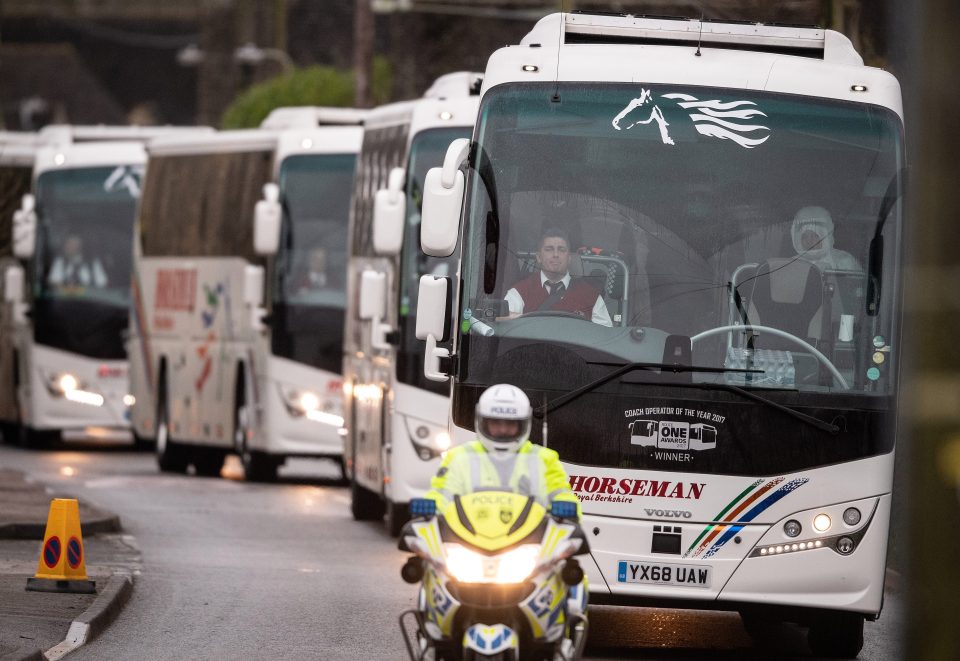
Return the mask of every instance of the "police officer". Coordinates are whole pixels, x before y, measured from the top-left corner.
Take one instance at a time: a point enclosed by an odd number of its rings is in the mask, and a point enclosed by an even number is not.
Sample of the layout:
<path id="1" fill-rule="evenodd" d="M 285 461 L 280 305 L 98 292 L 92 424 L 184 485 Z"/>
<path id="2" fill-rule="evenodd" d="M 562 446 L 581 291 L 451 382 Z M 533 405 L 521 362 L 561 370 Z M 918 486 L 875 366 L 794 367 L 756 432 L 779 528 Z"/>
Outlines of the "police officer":
<path id="1" fill-rule="evenodd" d="M 534 496 L 537 502 L 549 510 L 553 500 L 564 500 L 576 503 L 580 514 L 579 501 L 570 488 L 569 479 L 559 460 L 557 452 L 531 443 L 529 437 L 532 424 L 532 409 L 528 397 L 517 387 L 507 384 L 497 384 L 485 389 L 475 408 L 475 423 L 478 439 L 448 451 L 426 497 L 435 500 L 439 511 L 452 501 L 454 496 L 482 490 L 496 489 Z"/>

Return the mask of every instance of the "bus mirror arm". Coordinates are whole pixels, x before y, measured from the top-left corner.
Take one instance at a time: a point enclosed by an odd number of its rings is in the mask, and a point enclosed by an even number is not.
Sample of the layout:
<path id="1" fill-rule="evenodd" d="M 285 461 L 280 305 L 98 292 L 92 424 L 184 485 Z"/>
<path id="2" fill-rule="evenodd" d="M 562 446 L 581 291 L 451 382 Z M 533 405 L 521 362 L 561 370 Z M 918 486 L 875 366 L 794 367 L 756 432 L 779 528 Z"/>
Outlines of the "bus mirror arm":
<path id="1" fill-rule="evenodd" d="M 426 341 L 426 350 L 424 358 L 424 375 L 428 380 L 440 382 L 444 382 L 449 379 L 449 375 L 441 371 L 441 361 L 448 361 L 450 357 L 449 349 L 437 347 L 437 342 L 436 337 L 432 334 L 428 334 Z"/>
<path id="2" fill-rule="evenodd" d="M 387 351 L 394 345 L 390 338 L 396 333 L 389 324 L 385 323 L 379 318 L 373 318 L 371 321 L 371 344 L 376 350 Z"/>

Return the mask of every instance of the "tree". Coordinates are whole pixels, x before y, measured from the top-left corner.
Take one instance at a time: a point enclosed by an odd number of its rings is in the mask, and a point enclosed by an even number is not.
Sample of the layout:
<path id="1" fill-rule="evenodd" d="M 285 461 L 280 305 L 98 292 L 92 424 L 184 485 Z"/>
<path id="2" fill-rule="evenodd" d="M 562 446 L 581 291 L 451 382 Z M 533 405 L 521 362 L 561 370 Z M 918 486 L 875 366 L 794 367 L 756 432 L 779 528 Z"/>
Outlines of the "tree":
<path id="1" fill-rule="evenodd" d="M 350 107 L 354 100 L 354 82 L 350 73 L 330 67 L 312 65 L 252 86 L 243 92 L 228 106 L 221 120 L 221 127 L 225 129 L 252 128 L 258 126 L 274 108 L 292 106 L 319 106 Z M 392 81 L 392 68 L 385 58 L 377 57 L 374 62 L 371 88 L 375 105 L 389 101 Z"/>

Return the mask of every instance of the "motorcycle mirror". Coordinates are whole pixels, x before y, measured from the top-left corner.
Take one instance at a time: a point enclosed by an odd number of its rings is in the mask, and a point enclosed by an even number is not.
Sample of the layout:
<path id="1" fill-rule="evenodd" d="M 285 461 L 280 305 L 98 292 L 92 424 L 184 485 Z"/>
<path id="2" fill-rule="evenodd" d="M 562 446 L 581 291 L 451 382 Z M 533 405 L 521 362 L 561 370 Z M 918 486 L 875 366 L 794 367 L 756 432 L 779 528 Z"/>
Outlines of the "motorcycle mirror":
<path id="1" fill-rule="evenodd" d="M 584 573 L 579 563 L 576 559 L 570 559 L 566 561 L 561 572 L 561 577 L 565 584 L 572 586 L 580 584 L 583 581 Z"/>
<path id="2" fill-rule="evenodd" d="M 401 576 L 404 581 L 410 584 L 417 584 L 422 580 L 424 573 L 423 563 L 421 559 L 416 557 L 409 557 L 401 569 Z"/>

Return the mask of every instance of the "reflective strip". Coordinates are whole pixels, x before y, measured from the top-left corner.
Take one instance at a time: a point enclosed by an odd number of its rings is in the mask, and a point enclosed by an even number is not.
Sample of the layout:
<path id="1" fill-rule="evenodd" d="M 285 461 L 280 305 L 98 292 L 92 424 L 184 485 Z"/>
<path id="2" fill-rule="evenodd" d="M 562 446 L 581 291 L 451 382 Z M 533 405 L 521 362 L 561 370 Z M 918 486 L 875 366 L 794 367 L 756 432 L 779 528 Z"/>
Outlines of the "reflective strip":
<path id="1" fill-rule="evenodd" d="M 552 491 L 548 496 L 548 504 L 554 500 L 558 495 L 564 494 L 570 491 L 570 489 L 565 487 L 561 487 Z"/>
<path id="2" fill-rule="evenodd" d="M 443 489 L 438 492 L 441 497 L 443 501 L 443 506 L 437 509 L 443 509 L 453 500 L 454 496 L 453 492 L 447 489 Z"/>
<path id="3" fill-rule="evenodd" d="M 467 487 L 466 492 L 468 493 L 476 489 L 481 483 L 481 455 L 474 453 L 470 453 L 468 459 L 470 466 L 470 483 Z"/>
<path id="4" fill-rule="evenodd" d="M 543 491 L 541 486 L 544 480 L 543 471 L 543 462 L 538 453 L 531 452 L 527 454 L 527 464 L 528 476 L 530 483 L 530 490 L 528 495 L 533 495 L 543 506 L 548 507 L 548 503 L 543 502 Z"/>

